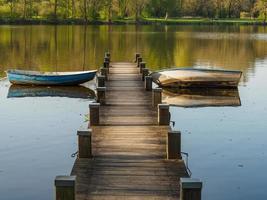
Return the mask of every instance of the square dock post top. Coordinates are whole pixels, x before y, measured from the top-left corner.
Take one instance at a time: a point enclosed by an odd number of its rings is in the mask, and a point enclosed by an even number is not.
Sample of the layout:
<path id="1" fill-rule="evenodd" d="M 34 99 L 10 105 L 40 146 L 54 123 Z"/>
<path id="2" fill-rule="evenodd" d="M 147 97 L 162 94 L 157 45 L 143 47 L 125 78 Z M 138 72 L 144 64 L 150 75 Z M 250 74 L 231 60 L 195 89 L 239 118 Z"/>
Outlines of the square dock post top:
<path id="1" fill-rule="evenodd" d="M 92 133 L 92 129 L 86 129 L 84 130 L 78 130 L 77 133 L 78 136 L 90 136 Z"/>
<path id="2" fill-rule="evenodd" d="M 90 108 L 99 107 L 100 107 L 100 103 L 90 103 L 89 106 Z"/>
<path id="3" fill-rule="evenodd" d="M 55 186 L 60 187 L 73 187 L 75 186 L 76 176 L 57 176 L 55 179 Z"/>
<path id="4" fill-rule="evenodd" d="M 180 182 L 182 190 L 183 189 L 202 189 L 202 183 L 200 179 L 192 178 L 180 178 Z"/>

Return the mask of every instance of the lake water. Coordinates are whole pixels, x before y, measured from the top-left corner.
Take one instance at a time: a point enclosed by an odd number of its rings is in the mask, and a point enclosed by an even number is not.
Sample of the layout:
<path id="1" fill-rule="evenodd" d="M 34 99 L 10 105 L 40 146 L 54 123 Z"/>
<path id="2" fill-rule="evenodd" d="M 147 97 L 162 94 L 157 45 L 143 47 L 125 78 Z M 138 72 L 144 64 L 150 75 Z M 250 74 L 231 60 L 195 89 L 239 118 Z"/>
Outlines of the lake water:
<path id="1" fill-rule="evenodd" d="M 175 123 L 175 128 L 182 131 L 182 150 L 189 154 L 189 166 L 193 177 L 202 179 L 204 183 L 203 194 L 203 199 L 210 200 L 241 200 L 252 199 L 263 200 L 267 199 L 267 193 L 265 187 L 267 160 L 267 94 L 266 90 L 267 80 L 267 28 L 263 27 L 243 26 L 86 26 L 0 26 L 0 78 L 5 76 L 4 70 L 13 68 L 48 71 L 68 71 L 94 69 L 101 65 L 104 52 L 108 50 L 112 53 L 112 59 L 117 61 L 132 60 L 135 52 L 141 52 L 150 69 L 154 70 L 174 66 L 198 67 L 243 70 L 243 75 L 238 92 L 241 102 L 241 106 L 188 108 L 176 107 L 171 107 L 172 119 Z M 72 96 L 61 91 L 59 96 L 49 97 L 30 97 L 18 98 L 17 88 L 11 88 L 9 83 L 5 80 L 0 82 L 0 190 L 1 200 L 19 200 L 37 199 L 41 200 L 52 199 L 53 195 L 53 180 L 56 175 L 70 173 L 74 160 L 70 155 L 77 150 L 76 137 L 76 132 L 79 127 L 83 126 L 89 103 L 93 98 L 89 88 L 94 89 L 94 83 L 88 83 L 82 88 L 73 88 L 72 91 L 81 91 L 82 95 Z M 85 100 L 84 95 L 91 97 Z"/>

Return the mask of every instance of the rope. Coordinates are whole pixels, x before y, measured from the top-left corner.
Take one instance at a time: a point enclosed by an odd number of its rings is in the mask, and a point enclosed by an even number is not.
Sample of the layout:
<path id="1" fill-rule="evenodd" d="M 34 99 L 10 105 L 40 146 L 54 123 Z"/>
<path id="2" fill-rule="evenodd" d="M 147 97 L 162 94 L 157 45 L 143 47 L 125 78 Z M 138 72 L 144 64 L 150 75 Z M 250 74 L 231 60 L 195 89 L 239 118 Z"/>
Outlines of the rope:
<path id="1" fill-rule="evenodd" d="M 186 165 L 187 172 L 190 178 L 192 175 L 192 173 L 190 169 L 189 168 L 189 161 L 188 157 L 189 159 L 189 154 L 185 152 L 182 152 L 180 153 L 186 156 L 186 161 L 185 165 Z"/>

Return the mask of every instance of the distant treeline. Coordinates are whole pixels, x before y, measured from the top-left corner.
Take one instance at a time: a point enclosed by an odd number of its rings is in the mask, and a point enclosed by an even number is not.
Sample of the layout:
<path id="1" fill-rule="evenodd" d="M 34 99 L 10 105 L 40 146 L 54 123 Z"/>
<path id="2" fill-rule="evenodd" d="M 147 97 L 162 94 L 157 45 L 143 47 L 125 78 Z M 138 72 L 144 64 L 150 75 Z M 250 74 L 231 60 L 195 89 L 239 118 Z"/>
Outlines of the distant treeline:
<path id="1" fill-rule="evenodd" d="M 3 19 L 76 19 L 88 21 L 104 20 L 106 21 L 130 19 L 138 21 L 143 18 L 165 18 L 194 17 L 217 18 L 261 18 L 266 22 L 267 14 L 267 0 L 0 0 L 0 18 Z"/>

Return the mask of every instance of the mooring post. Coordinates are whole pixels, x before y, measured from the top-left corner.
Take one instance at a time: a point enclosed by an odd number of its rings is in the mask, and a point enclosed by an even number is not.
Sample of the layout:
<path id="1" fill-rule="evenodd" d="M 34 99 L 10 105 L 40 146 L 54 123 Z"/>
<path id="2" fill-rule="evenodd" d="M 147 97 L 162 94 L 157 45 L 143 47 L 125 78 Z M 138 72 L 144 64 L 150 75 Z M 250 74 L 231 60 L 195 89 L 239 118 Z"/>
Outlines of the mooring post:
<path id="1" fill-rule="evenodd" d="M 105 52 L 105 57 L 108 57 L 110 61 L 111 56 L 110 52 Z"/>
<path id="2" fill-rule="evenodd" d="M 97 87 L 105 87 L 105 76 L 102 75 L 98 75 L 97 78 Z"/>
<path id="3" fill-rule="evenodd" d="M 55 200 L 75 200 L 75 188 L 76 176 L 57 176 L 55 179 Z"/>
<path id="4" fill-rule="evenodd" d="M 103 76 L 105 76 L 105 80 L 108 80 L 108 68 L 101 68 L 100 70 L 100 74 Z"/>
<path id="5" fill-rule="evenodd" d="M 140 63 L 143 61 L 142 57 L 138 57 L 137 62 L 137 67 L 140 67 Z"/>
<path id="6" fill-rule="evenodd" d="M 90 103 L 89 106 L 89 112 L 90 120 L 89 118 L 90 124 L 90 125 L 94 126 L 95 124 L 96 126 L 99 125 L 100 121 L 99 116 L 100 118 L 100 103 Z"/>
<path id="7" fill-rule="evenodd" d="M 182 159 L 181 152 L 181 133 L 180 131 L 176 131 L 170 130 L 167 135 L 167 159 Z"/>
<path id="8" fill-rule="evenodd" d="M 168 125 L 170 124 L 170 120 L 169 105 L 167 104 L 158 104 L 158 124 L 161 125 Z"/>
<path id="9" fill-rule="evenodd" d="M 103 66 L 105 68 L 109 69 L 109 62 L 108 61 L 104 61 Z"/>
<path id="10" fill-rule="evenodd" d="M 110 58 L 105 56 L 104 58 L 104 62 L 109 62 L 110 64 Z"/>
<path id="11" fill-rule="evenodd" d="M 158 104 L 161 104 L 162 102 L 162 88 L 154 88 L 152 91 L 152 107 L 154 107 L 154 108 L 158 106 Z"/>
<path id="12" fill-rule="evenodd" d="M 88 129 L 86 130 L 81 130 L 77 131 L 78 139 L 78 157 L 81 158 L 91 158 L 92 156 L 92 147 L 91 145 L 92 129 Z"/>
<path id="13" fill-rule="evenodd" d="M 180 199 L 183 200 L 201 200 L 201 197 L 202 183 L 199 179 L 187 178 L 181 178 L 180 181 Z"/>
<path id="14" fill-rule="evenodd" d="M 141 57 L 141 54 L 140 53 L 136 53 L 135 56 L 135 63 L 137 63 L 139 57 Z"/>
<path id="15" fill-rule="evenodd" d="M 150 76 L 146 76 L 145 79 L 145 90 L 147 91 L 151 91 L 152 89 L 152 77 Z"/>
<path id="16" fill-rule="evenodd" d="M 149 69 L 145 68 L 143 68 L 142 71 L 142 81 L 145 81 L 145 77 L 149 75 Z"/>
<path id="17" fill-rule="evenodd" d="M 105 105 L 106 98 L 105 94 L 106 96 L 106 87 L 98 87 L 96 88 L 97 94 L 97 102 L 101 104 L 99 105 Z"/>
<path id="18" fill-rule="evenodd" d="M 141 74 L 143 70 L 146 66 L 146 62 L 141 62 L 140 65 L 140 72 Z"/>

